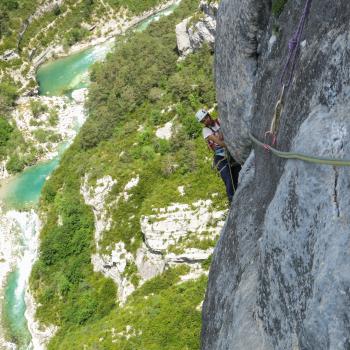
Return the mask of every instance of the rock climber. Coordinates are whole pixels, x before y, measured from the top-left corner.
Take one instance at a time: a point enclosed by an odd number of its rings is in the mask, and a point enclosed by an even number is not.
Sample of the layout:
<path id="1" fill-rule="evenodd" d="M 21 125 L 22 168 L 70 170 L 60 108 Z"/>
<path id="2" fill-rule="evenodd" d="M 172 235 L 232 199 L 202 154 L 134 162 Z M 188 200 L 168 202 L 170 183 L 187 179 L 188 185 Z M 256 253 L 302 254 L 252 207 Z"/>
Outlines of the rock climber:
<path id="1" fill-rule="evenodd" d="M 238 184 L 239 173 L 241 169 L 241 165 L 232 158 L 227 151 L 219 120 L 214 120 L 206 109 L 200 109 L 196 114 L 196 119 L 204 125 L 202 132 L 204 138 L 207 142 L 208 146 L 214 153 L 214 164 L 220 175 L 225 185 L 229 202 L 231 203 L 233 196 Z"/>

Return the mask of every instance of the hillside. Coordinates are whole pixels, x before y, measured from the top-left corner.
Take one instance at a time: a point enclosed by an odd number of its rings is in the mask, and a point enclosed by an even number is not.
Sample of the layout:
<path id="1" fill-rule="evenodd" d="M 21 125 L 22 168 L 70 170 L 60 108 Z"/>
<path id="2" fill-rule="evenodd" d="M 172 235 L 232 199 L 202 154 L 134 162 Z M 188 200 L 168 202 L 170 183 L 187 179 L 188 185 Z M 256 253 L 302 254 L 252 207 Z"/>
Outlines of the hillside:
<path id="1" fill-rule="evenodd" d="M 43 159 L 52 158 L 52 154 L 56 153 L 59 142 L 67 141 L 66 130 L 63 131 L 60 121 L 69 118 L 62 110 L 64 105 L 69 104 L 67 100 L 44 100 L 38 97 L 38 85 L 36 79 L 36 69 L 44 62 L 55 57 L 64 56 L 102 42 L 126 31 L 134 25 L 154 12 L 165 6 L 169 6 L 166 2 L 157 0 L 143 1 L 95 1 L 91 0 L 71 1 L 66 0 L 48 1 L 7 0 L 0 3 L 0 76 L 1 80 L 0 89 L 1 94 L 0 105 L 0 123 L 5 127 L 0 143 L 0 179 L 19 172 Z"/>
<path id="2" fill-rule="evenodd" d="M 49 349 L 96 347 L 115 349 L 198 349 L 201 320 L 200 312 L 211 254 L 225 218 L 227 203 L 222 182 L 211 168 L 211 156 L 201 136 L 201 129 L 194 119 L 194 113 L 202 105 L 215 106 L 215 93 L 212 68 L 213 62 L 213 50 L 206 45 L 180 62 L 176 47 L 175 25 L 198 11 L 198 1 L 185 0 L 172 15 L 159 20 L 142 33 L 129 33 L 104 62 L 93 66 L 87 102 L 88 118 L 71 147 L 64 154 L 59 167 L 45 184 L 40 203 L 40 209 L 43 226 L 38 260 L 33 269 L 30 285 L 37 304 L 37 319 L 44 324 L 58 326 L 58 331 L 48 345 Z"/>

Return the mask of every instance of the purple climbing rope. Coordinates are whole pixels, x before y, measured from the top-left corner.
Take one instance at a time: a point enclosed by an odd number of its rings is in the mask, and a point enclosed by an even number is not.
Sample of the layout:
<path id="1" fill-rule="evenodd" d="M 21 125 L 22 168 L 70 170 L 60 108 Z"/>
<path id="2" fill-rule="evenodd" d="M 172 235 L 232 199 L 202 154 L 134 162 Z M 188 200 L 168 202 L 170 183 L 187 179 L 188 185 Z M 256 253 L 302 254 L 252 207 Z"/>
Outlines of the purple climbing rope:
<path id="1" fill-rule="evenodd" d="M 307 0 L 305 5 L 304 10 L 297 29 L 294 33 L 292 37 L 289 41 L 288 46 L 289 50 L 287 60 L 283 69 L 282 75 L 280 80 L 282 85 L 283 85 L 287 88 L 290 86 L 293 76 L 297 59 L 298 50 L 300 46 L 302 36 L 306 21 L 310 11 L 312 0 Z M 287 73 L 289 69 L 289 74 Z"/>

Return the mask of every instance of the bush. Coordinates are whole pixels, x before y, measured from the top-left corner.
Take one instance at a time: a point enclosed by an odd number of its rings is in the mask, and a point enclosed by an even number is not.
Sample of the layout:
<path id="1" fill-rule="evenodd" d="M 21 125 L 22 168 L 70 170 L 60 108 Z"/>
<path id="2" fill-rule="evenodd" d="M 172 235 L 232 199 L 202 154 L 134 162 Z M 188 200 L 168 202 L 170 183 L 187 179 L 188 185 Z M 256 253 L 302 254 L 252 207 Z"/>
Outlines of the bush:
<path id="1" fill-rule="evenodd" d="M 185 117 L 181 119 L 182 125 L 183 123 L 184 130 L 187 136 L 192 139 L 196 138 L 201 135 L 202 131 L 202 125 L 198 122 L 194 116 L 195 115 L 186 115 Z"/>
<path id="2" fill-rule="evenodd" d="M 17 154 L 15 154 L 11 156 L 6 166 L 8 171 L 13 174 L 16 173 L 20 172 L 24 169 L 25 165 L 25 164 L 24 160 L 20 158 Z"/>
<path id="3" fill-rule="evenodd" d="M 49 115 L 48 122 L 51 127 L 53 127 L 57 126 L 59 120 L 58 111 L 55 109 L 51 109 L 49 113 Z"/>
<path id="4" fill-rule="evenodd" d="M 18 96 L 17 88 L 13 85 L 9 83 L 0 83 L 0 113 L 5 113 L 9 111 L 14 105 L 14 103 Z"/>
<path id="5" fill-rule="evenodd" d="M 53 14 L 56 16 L 59 16 L 61 13 L 61 9 L 59 5 L 57 4 L 56 3 L 53 10 Z"/>
<path id="6" fill-rule="evenodd" d="M 18 1 L 16 0 L 2 0 L 2 6 L 6 8 L 7 10 L 12 11 L 18 9 L 19 5 Z"/>
<path id="7" fill-rule="evenodd" d="M 39 116 L 39 115 L 47 112 L 48 110 L 48 106 L 39 101 L 31 100 L 30 103 L 30 108 L 32 113 L 35 118 Z"/>
<path id="8" fill-rule="evenodd" d="M 48 142 L 50 137 L 52 134 L 52 133 L 44 129 L 38 129 L 33 132 L 34 137 L 38 140 L 39 143 L 44 143 Z"/>
<path id="9" fill-rule="evenodd" d="M 86 29 L 80 27 L 76 27 L 68 31 L 64 36 L 64 46 L 68 46 L 69 47 L 80 41 L 84 38 L 89 34 L 89 31 Z"/>
<path id="10" fill-rule="evenodd" d="M 13 128 L 8 122 L 5 118 L 0 116 L 0 147 L 1 147 L 5 146 L 7 142 L 10 138 Z"/>
<path id="11" fill-rule="evenodd" d="M 273 0 L 272 5 L 272 13 L 275 17 L 279 17 L 283 10 L 288 0 Z"/>

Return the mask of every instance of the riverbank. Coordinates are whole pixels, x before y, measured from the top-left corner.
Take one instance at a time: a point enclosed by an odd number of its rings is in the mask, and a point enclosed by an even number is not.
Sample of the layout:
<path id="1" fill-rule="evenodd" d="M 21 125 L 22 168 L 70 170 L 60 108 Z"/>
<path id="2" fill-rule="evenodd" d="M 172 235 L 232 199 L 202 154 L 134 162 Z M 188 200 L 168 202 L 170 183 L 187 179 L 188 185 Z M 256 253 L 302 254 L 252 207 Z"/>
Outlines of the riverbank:
<path id="1" fill-rule="evenodd" d="M 33 59 L 32 63 L 36 69 L 42 64 L 53 58 L 60 58 L 74 54 L 91 47 L 102 44 L 107 41 L 119 35 L 123 35 L 131 28 L 137 25 L 141 22 L 154 15 L 155 15 L 173 5 L 178 5 L 182 0 L 170 0 L 138 16 L 128 19 L 125 17 L 125 13 L 121 14 L 122 17 L 110 20 L 106 22 L 102 21 L 94 27 L 94 34 L 88 40 L 80 42 L 70 47 L 67 52 L 62 45 L 58 45 L 49 47 L 43 52 L 35 58 Z M 100 36 L 96 34 L 100 32 Z"/>
<path id="2" fill-rule="evenodd" d="M 0 304 L 0 318 L 3 322 L 3 308 L 5 300 L 4 297 L 5 290 L 7 279 L 8 274 L 14 269 L 16 264 L 15 253 L 15 238 L 11 231 L 12 221 L 9 217 L 8 213 L 5 214 L 3 209 L 0 205 L 0 229 L 2 236 L 0 242 Z M 5 339 L 5 331 L 3 327 L 1 321 L 0 328 L 0 348 L 11 349 L 15 349 L 14 344 L 9 343 Z"/>
<path id="3" fill-rule="evenodd" d="M 76 127 L 70 129 L 70 125 L 77 124 L 82 125 L 86 117 L 84 111 L 84 100 L 79 97 L 77 99 L 73 98 L 75 105 L 68 101 L 67 97 L 63 96 L 59 96 L 49 97 L 39 96 L 38 84 L 35 89 L 30 91 L 23 91 L 22 97 L 17 100 L 17 105 L 12 114 L 13 119 L 26 140 L 37 149 L 35 156 L 30 158 L 35 158 L 33 165 L 43 161 L 52 159 L 57 155 L 60 142 L 67 142 L 75 137 Z M 93 35 L 86 41 L 74 45 L 67 51 L 65 51 L 63 45 L 54 45 L 48 48 L 40 55 L 33 59 L 31 68 L 26 77 L 18 75 L 22 68 L 15 72 L 13 78 L 18 81 L 24 86 L 28 85 L 30 81 L 37 81 L 36 77 L 38 68 L 52 59 L 60 57 L 61 58 L 78 53 L 97 46 L 110 43 L 109 48 L 106 53 L 102 55 L 100 59 L 104 59 L 107 52 L 113 47 L 114 39 L 117 35 L 121 35 L 131 28 L 136 26 L 149 18 L 169 9 L 169 13 L 173 11 L 173 6 L 177 6 L 182 0 L 170 0 L 146 12 L 140 16 L 133 17 L 129 20 L 120 18 L 122 25 L 111 24 L 110 21 L 101 25 L 109 27 L 103 30 L 97 26 L 93 29 L 102 36 Z M 34 118 L 31 112 L 31 103 L 34 101 L 47 106 L 49 110 L 56 109 L 58 113 L 59 122 L 57 127 L 46 125 L 43 133 L 36 131 L 38 124 L 46 124 L 49 118 L 49 111 L 41 115 Z M 6 170 L 6 160 L 0 164 L 0 180 L 11 176 Z M 41 142 L 37 137 L 33 136 L 35 132 L 39 137 L 46 133 L 50 133 L 50 141 Z M 83 95 L 86 97 L 86 90 Z M 70 120 L 75 117 L 75 121 Z"/>
<path id="4" fill-rule="evenodd" d="M 39 53 L 35 54 L 36 48 L 32 48 L 32 52 L 27 51 L 30 58 L 29 62 L 24 62 L 20 68 L 14 70 L 10 69 L 6 69 L 6 74 L 10 76 L 18 83 L 22 86 L 22 95 L 38 95 L 38 86 L 34 86 L 36 79 L 36 73 L 39 66 L 50 61 L 50 60 L 65 57 L 77 53 L 81 51 L 104 43 L 109 40 L 113 40 L 116 36 L 125 34 L 131 28 L 139 24 L 146 19 L 163 11 L 172 6 L 178 5 L 182 0 L 169 0 L 140 15 L 129 18 L 127 12 L 123 10 L 115 15 L 118 17 L 107 20 L 99 19 L 90 29 L 93 34 L 87 39 L 73 45 L 67 49 L 62 43 L 58 44 L 52 44 Z"/>

